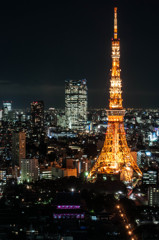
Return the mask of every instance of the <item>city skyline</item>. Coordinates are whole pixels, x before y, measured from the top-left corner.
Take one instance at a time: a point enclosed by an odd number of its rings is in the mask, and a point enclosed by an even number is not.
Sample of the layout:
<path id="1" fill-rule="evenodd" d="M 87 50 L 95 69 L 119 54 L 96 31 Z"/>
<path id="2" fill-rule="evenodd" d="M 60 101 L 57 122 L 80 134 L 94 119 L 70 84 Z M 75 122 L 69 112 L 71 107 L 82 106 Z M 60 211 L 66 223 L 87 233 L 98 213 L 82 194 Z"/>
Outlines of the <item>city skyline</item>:
<path id="1" fill-rule="evenodd" d="M 134 3 L 132 8 L 124 1 L 118 5 L 116 0 L 103 4 L 47 4 L 39 5 L 27 3 L 14 4 L 11 16 L 11 5 L 8 5 L 8 16 L 4 11 L 6 30 L 10 24 L 12 33 L 11 40 L 3 45 L 3 52 L 9 46 L 4 59 L 4 55 L 0 54 L 1 67 L 0 76 L 8 76 L 11 80 L 0 80 L 1 85 L 0 92 L 2 107 L 0 111 L 0 239 L 11 240 L 49 239 L 68 240 L 104 240 L 136 240 L 159 239 L 159 107 L 155 105 L 158 101 L 153 102 L 158 95 L 153 81 L 157 81 L 157 49 L 155 41 L 150 50 L 150 39 L 143 38 L 145 29 L 153 31 L 146 23 L 145 17 L 147 7 L 142 7 L 143 13 L 138 16 L 141 4 Z M 8 33 L 4 32 L 4 38 L 0 39 L 0 44 Z M 144 108 L 146 104 L 154 106 Z M 146 73 L 151 70 L 151 77 Z M 137 108 L 139 101 L 142 108 Z M 154 54 L 152 60 L 149 53 Z M 12 14 L 17 17 L 11 19 Z M 156 68 L 153 73 L 152 66 Z M 54 8 L 54 16 L 51 15 Z"/>
<path id="2" fill-rule="evenodd" d="M 124 107 L 158 107 L 157 103 L 158 95 L 157 89 L 159 84 L 157 79 L 158 59 L 157 60 L 158 50 L 154 44 L 154 40 L 158 35 L 157 28 L 159 21 L 157 17 L 157 1 L 153 1 L 151 5 L 146 3 L 146 1 L 133 1 L 132 3 L 125 1 L 109 1 L 104 4 L 88 4 L 88 3 L 76 5 L 72 4 L 58 4 L 26 3 L 11 3 L 8 5 L 3 4 L 1 16 L 0 31 L 1 36 L 0 43 L 1 47 L 0 62 L 1 69 L 0 74 L 0 101 L 5 100 L 13 100 L 15 107 L 25 107 L 35 100 L 44 100 L 46 106 L 60 107 L 64 107 L 64 97 L 65 79 L 71 79 L 75 80 L 86 78 L 88 85 L 88 107 L 101 107 L 108 108 L 108 103 L 110 72 L 111 63 L 110 48 L 111 50 L 110 40 L 113 36 L 112 27 L 112 12 L 114 5 L 118 5 L 119 23 L 119 36 L 122 40 L 121 49 L 121 77 L 123 81 L 123 89 Z"/>

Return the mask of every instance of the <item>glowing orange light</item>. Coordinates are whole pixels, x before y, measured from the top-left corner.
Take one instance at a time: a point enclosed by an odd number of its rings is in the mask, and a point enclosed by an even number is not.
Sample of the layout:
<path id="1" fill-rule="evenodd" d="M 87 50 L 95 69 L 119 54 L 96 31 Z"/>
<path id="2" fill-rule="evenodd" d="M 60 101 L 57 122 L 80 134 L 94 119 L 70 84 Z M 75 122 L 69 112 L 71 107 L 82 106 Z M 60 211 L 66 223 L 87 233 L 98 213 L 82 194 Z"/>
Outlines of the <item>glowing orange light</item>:
<path id="1" fill-rule="evenodd" d="M 120 179 L 124 181 L 131 182 L 133 177 L 133 169 L 141 178 L 142 173 L 138 166 L 134 160 L 129 148 L 127 144 L 126 136 L 124 126 L 124 119 L 125 111 L 122 104 L 123 101 L 122 96 L 122 81 L 120 77 L 120 41 L 117 37 L 117 8 L 114 8 L 114 37 L 112 41 L 112 66 L 111 73 L 110 86 L 109 93 L 110 91 L 109 106 L 109 110 L 107 110 L 108 121 L 108 125 L 104 144 L 101 152 L 98 158 L 90 172 L 87 179 L 94 181 L 98 174 L 102 174 L 115 175 L 120 174 Z"/>

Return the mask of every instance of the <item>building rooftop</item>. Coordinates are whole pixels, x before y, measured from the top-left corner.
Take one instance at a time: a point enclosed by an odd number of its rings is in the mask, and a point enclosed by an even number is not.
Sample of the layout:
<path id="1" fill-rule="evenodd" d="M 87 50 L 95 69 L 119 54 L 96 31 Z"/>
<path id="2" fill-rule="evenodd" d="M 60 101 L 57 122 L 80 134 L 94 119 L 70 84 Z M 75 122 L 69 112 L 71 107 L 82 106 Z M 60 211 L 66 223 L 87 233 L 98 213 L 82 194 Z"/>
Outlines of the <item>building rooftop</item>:
<path id="1" fill-rule="evenodd" d="M 57 194 L 54 201 L 53 200 L 53 205 L 80 205 L 80 194 L 75 192 L 63 192 L 61 193 L 57 193 Z"/>

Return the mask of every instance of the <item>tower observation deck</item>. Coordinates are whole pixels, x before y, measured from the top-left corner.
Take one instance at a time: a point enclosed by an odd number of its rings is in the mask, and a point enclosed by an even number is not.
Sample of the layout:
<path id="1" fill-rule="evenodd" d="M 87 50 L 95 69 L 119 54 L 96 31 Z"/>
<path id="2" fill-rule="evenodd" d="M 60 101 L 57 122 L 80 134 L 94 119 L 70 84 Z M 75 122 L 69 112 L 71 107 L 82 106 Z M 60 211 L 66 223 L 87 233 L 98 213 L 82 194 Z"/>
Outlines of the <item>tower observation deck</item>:
<path id="1" fill-rule="evenodd" d="M 123 101 L 122 96 L 122 81 L 120 77 L 120 40 L 118 39 L 117 18 L 117 9 L 115 6 L 114 11 L 114 36 L 112 40 L 112 67 L 111 72 L 110 87 L 109 91 L 110 95 L 109 102 L 109 108 L 107 111 L 108 123 L 105 140 L 103 147 L 99 156 L 97 160 L 91 170 L 88 176 L 88 179 L 94 179 L 100 174 L 111 175 L 115 175 L 119 174 L 121 180 L 130 182 L 135 174 L 140 177 L 142 176 L 142 173 L 133 157 L 127 144 L 126 135 L 124 128 L 124 119 L 125 111 L 122 104 Z"/>

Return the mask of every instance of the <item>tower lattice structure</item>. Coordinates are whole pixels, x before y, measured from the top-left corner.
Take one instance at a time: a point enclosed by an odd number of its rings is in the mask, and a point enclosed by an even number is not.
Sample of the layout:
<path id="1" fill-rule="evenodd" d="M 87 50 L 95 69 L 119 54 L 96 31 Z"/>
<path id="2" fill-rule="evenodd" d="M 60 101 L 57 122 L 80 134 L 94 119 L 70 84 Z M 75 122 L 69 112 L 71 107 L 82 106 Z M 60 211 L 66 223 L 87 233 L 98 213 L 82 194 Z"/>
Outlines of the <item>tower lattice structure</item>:
<path id="1" fill-rule="evenodd" d="M 133 171 L 135 171 L 139 177 L 143 175 L 132 155 L 128 146 L 126 138 L 126 134 L 124 128 L 124 119 L 125 111 L 122 104 L 123 99 L 122 98 L 122 91 L 121 89 L 122 85 L 122 81 L 120 77 L 120 41 L 117 35 L 117 8 L 114 8 L 114 37 L 112 40 L 112 64 L 110 84 L 110 89 L 109 110 L 107 110 L 108 123 L 105 140 L 102 150 L 98 158 L 90 172 L 88 176 L 89 179 L 95 178 L 98 174 L 102 174 L 113 175 L 120 174 L 120 180 L 131 181 L 133 176 Z"/>

